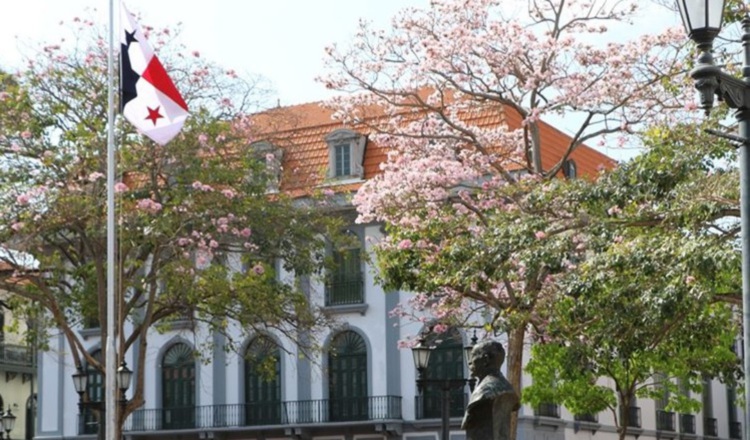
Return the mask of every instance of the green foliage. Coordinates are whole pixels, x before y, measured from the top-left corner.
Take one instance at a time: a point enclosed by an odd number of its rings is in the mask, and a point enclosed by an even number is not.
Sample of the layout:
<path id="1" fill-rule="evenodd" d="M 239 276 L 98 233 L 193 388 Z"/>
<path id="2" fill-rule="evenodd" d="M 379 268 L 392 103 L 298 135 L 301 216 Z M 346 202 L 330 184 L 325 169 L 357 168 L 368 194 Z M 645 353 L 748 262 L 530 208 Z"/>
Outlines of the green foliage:
<path id="1" fill-rule="evenodd" d="M 530 403 L 553 402 L 562 404 L 576 414 L 593 413 L 626 404 L 631 396 L 662 398 L 668 394 L 667 409 L 682 412 L 698 411 L 700 402 L 685 395 L 684 390 L 700 391 L 704 375 L 733 385 L 740 377 L 740 364 L 732 348 L 739 331 L 738 317 L 733 305 L 740 294 L 740 258 L 736 242 L 738 188 L 734 149 L 707 136 L 698 127 L 684 126 L 671 128 L 654 127 L 644 137 L 649 151 L 593 182 L 581 181 L 557 187 L 553 197 L 562 200 L 575 200 L 578 214 L 587 217 L 587 227 L 579 231 L 587 251 L 572 269 L 559 278 L 558 292 L 538 330 L 539 339 L 526 370 L 533 376 L 533 384 L 524 390 L 523 400 Z"/>

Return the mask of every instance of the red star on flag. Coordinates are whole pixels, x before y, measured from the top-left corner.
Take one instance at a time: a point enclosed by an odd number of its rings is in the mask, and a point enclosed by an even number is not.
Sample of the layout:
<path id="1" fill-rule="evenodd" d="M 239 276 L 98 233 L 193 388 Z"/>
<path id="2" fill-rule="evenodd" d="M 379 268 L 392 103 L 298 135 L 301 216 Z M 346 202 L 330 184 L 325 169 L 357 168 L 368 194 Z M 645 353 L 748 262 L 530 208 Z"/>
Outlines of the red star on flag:
<path id="1" fill-rule="evenodd" d="M 158 119 L 165 117 L 159 113 L 160 106 L 158 106 L 154 109 L 147 107 L 149 115 L 144 119 L 153 121 L 154 127 L 156 124 Z"/>

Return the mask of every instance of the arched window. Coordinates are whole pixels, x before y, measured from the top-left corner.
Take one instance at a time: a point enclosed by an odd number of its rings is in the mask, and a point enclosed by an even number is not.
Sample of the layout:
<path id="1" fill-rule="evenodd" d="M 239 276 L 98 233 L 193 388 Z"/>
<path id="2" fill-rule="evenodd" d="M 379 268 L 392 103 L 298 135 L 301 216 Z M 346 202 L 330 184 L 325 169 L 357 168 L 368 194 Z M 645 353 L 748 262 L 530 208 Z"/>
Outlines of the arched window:
<path id="1" fill-rule="evenodd" d="M 102 402 L 104 398 L 103 392 L 104 388 L 104 379 L 102 373 L 93 365 L 88 362 L 85 366 L 85 372 L 87 376 L 87 381 L 86 394 L 91 402 Z M 81 434 L 94 434 L 98 432 L 100 416 L 94 409 L 85 407 L 82 410 L 81 424 Z M 94 359 L 101 363 L 102 361 L 102 350 L 96 350 L 90 354 Z"/>
<path id="2" fill-rule="evenodd" d="M 163 425 L 164 429 L 186 429 L 195 427 L 195 417 L 196 371 L 195 360 L 192 349 L 186 344 L 179 343 L 172 346 L 164 355 L 162 362 L 162 385 Z"/>
<path id="3" fill-rule="evenodd" d="M 245 420 L 247 425 L 260 425 L 279 424 L 281 420 L 281 386 L 280 349 L 272 339 L 266 336 L 259 336 L 250 343 L 245 353 Z"/>
<path id="4" fill-rule="evenodd" d="M 433 348 L 425 374 L 425 379 L 464 379 L 464 362 L 463 343 L 461 334 L 456 328 L 452 328 L 441 334 L 430 333 L 426 342 Z M 441 399 L 441 388 L 434 386 L 426 386 L 423 393 L 422 414 L 423 418 L 440 418 L 442 414 Z M 451 388 L 450 393 L 450 417 L 462 417 L 464 412 L 464 398 L 465 390 L 461 388 Z"/>
<path id="5" fill-rule="evenodd" d="M 353 331 L 344 331 L 336 336 L 331 343 L 328 356 L 329 404 L 329 416 L 331 421 L 368 420 L 368 381 L 367 370 L 368 360 L 366 344 L 362 337 Z"/>
<path id="6" fill-rule="evenodd" d="M 364 302 L 364 279 L 361 260 L 361 247 L 359 238 L 354 232 L 347 232 L 351 239 L 347 244 L 348 246 L 336 249 L 332 249 L 332 258 L 334 266 L 328 275 L 326 285 L 325 294 L 326 306 L 332 306 L 354 304 L 360 304 Z"/>
<path id="7" fill-rule="evenodd" d="M 566 178 L 571 179 L 575 179 L 577 176 L 577 167 L 575 161 L 571 159 L 568 159 L 564 161 L 562 168 L 563 174 Z"/>

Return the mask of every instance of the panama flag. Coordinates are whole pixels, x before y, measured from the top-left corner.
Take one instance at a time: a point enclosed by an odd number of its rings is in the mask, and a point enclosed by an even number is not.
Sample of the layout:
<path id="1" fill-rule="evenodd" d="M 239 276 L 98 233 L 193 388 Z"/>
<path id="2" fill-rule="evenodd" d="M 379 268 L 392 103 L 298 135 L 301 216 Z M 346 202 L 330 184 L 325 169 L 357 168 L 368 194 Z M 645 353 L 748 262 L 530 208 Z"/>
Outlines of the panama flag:
<path id="1" fill-rule="evenodd" d="M 188 115 L 187 105 L 150 46 L 137 22 L 121 2 L 123 21 L 123 31 L 121 45 L 121 107 L 123 115 L 142 133 L 160 145 L 165 145 L 179 133 Z"/>

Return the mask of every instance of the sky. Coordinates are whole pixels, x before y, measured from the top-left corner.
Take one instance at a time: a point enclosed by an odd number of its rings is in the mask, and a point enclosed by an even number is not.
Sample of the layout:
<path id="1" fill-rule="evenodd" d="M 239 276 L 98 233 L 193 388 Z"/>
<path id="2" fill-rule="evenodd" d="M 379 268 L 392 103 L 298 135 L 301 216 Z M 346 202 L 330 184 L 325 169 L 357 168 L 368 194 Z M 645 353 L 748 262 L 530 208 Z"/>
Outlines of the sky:
<path id="1" fill-rule="evenodd" d="M 126 0 L 127 9 L 140 14 L 140 24 L 160 28 L 182 24 L 180 40 L 190 51 L 197 50 L 204 57 L 236 72 L 261 75 L 271 82 L 280 105 L 289 105 L 326 99 L 332 95 L 314 78 L 323 73 L 324 48 L 331 43 L 346 44 L 355 32 L 360 18 L 367 18 L 378 27 L 387 28 L 393 15 L 405 6 L 427 7 L 430 0 Z M 33 55 L 32 48 L 41 43 L 56 43 L 62 35 L 69 35 L 60 22 L 70 22 L 76 17 L 94 18 L 106 26 L 110 0 L 0 0 L 13 3 L 12 8 L 5 8 L 0 15 L 0 68 L 11 70 L 21 66 L 25 56 Z M 645 10 L 640 13 L 638 26 L 611 33 L 625 36 L 633 32 L 657 32 L 667 26 L 678 24 L 678 16 L 643 0 Z"/>
<path id="2" fill-rule="evenodd" d="M 190 50 L 197 50 L 205 57 L 228 69 L 260 75 L 271 81 L 282 105 L 294 104 L 324 99 L 330 95 L 323 86 L 313 79 L 323 71 L 324 48 L 334 42 L 346 43 L 354 33 L 359 19 L 365 17 L 381 27 L 388 26 L 391 16 L 407 5 L 428 6 L 429 0 L 215 0 L 207 1 L 187 0 L 127 0 L 125 4 L 130 11 L 141 15 L 140 24 L 160 28 L 181 23 L 182 29 L 180 40 Z M 29 49 L 39 42 L 55 43 L 66 30 L 61 27 L 60 21 L 70 22 L 74 17 L 92 17 L 88 12 L 95 7 L 94 17 L 98 17 L 103 25 L 108 22 L 109 0 L 13 0 L 13 8 L 5 8 L 0 16 L 0 68 L 19 67 L 24 55 L 32 53 Z"/>

